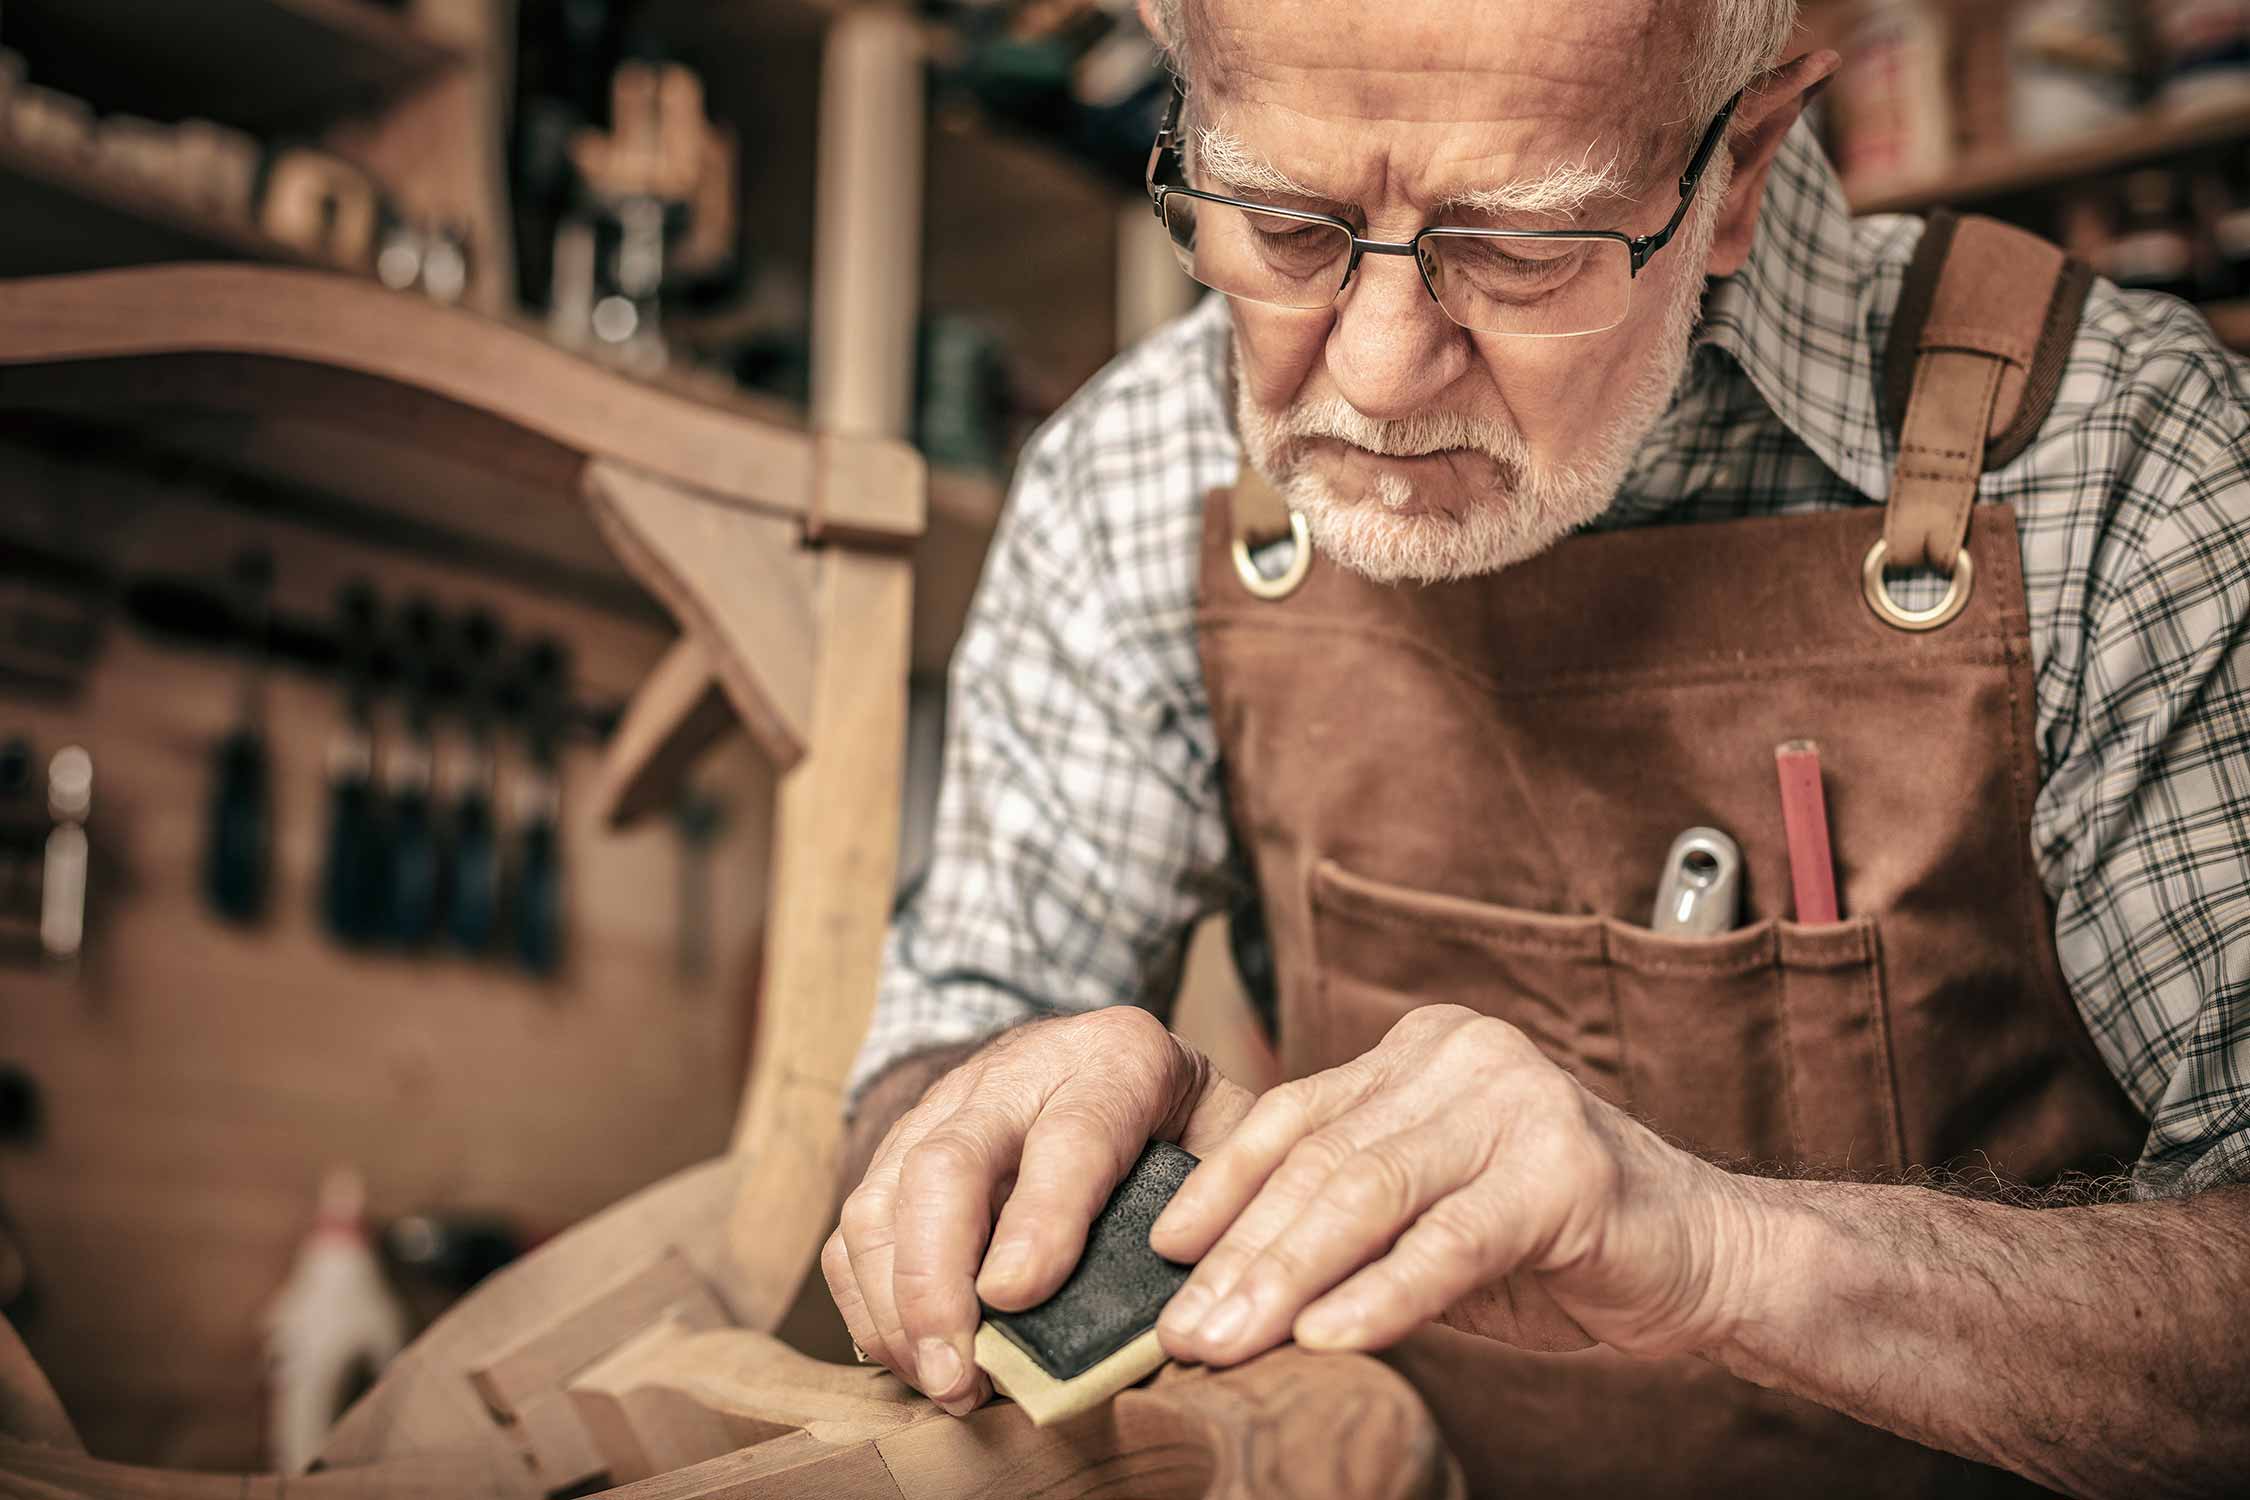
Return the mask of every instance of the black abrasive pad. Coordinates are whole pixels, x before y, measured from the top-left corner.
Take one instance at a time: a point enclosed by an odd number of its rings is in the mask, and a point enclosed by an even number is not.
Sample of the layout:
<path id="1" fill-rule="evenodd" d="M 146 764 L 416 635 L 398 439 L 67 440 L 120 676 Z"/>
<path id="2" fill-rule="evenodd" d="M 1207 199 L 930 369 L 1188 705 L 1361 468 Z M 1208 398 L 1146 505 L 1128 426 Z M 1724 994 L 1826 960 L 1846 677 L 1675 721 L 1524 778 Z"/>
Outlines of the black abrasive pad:
<path id="1" fill-rule="evenodd" d="M 1170 1297 L 1183 1285 L 1193 1267 L 1165 1260 L 1149 1247 L 1149 1233 L 1157 1217 L 1197 1163 L 1197 1158 L 1169 1142 L 1152 1141 L 1092 1224 L 1084 1252 L 1072 1275 L 1051 1298 L 1026 1312 L 1005 1312 L 985 1307 L 982 1316 L 1056 1381 L 1067 1381 L 1082 1374 L 1151 1328 Z"/>

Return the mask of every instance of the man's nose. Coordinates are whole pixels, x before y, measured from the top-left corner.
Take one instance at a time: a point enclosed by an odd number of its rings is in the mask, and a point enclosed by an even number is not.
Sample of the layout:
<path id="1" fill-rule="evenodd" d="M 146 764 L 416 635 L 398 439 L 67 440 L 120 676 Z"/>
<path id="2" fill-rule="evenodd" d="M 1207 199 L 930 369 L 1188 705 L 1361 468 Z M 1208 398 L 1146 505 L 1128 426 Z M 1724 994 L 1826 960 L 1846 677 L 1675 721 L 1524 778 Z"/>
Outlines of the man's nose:
<path id="1" fill-rule="evenodd" d="M 1399 420 L 1424 409 L 1465 371 L 1469 354 L 1469 340 L 1428 294 L 1413 256 L 1365 254 L 1339 300 L 1326 351 L 1327 364 L 1339 394 L 1363 415 L 1376 420 Z"/>

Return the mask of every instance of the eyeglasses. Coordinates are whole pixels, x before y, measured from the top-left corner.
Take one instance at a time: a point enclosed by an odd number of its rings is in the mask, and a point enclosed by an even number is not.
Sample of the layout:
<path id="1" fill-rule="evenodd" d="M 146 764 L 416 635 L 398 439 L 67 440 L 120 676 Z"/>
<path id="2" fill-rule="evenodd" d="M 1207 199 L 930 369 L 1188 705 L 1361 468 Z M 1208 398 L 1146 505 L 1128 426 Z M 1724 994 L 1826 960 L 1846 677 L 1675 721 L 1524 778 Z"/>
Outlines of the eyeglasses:
<path id="1" fill-rule="evenodd" d="M 1431 297 L 1453 322 L 1473 331 L 1513 337 L 1576 337 L 1608 331 L 1624 321 L 1639 272 L 1678 232 L 1698 184 L 1743 95 L 1730 99 L 1710 124 L 1679 181 L 1680 203 L 1663 229 L 1637 238 L 1615 231 L 1524 230 L 1429 226 L 1404 243 L 1361 238 L 1342 217 L 1242 200 L 1156 180 L 1167 156 L 1180 158 L 1179 121 L 1185 94 L 1176 88 L 1151 152 L 1145 182 L 1156 216 L 1164 223 L 1181 268 L 1195 281 L 1234 298 L 1284 309 L 1327 309 L 1343 293 L 1364 254 L 1413 256 Z"/>

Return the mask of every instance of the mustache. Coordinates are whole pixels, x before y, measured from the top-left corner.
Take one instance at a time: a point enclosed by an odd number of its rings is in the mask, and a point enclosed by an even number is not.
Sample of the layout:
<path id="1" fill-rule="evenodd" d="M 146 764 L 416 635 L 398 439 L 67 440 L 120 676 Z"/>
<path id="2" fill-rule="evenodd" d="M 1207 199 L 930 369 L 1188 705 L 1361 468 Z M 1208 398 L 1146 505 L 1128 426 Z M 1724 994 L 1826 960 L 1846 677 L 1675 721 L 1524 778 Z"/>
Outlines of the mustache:
<path id="1" fill-rule="evenodd" d="M 1453 411 L 1418 413 L 1402 419 L 1371 419 L 1340 398 L 1324 398 L 1294 405 L 1271 419 L 1271 436 L 1295 444 L 1314 438 L 1336 439 L 1380 456 L 1415 457 L 1462 448 L 1482 453 L 1507 466 L 1522 467 L 1529 459 L 1528 444 L 1512 424 Z"/>

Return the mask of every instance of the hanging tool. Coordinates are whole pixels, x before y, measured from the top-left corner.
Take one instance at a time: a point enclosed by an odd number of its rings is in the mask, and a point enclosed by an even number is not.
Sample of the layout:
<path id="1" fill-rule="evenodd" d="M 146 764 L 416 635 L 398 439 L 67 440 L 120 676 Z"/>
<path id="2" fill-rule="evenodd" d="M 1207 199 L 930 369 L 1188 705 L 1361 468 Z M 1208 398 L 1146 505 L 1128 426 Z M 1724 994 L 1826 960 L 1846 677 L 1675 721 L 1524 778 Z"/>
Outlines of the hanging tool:
<path id="1" fill-rule="evenodd" d="M 559 843 L 559 742 L 567 699 L 568 649 L 551 637 L 532 642 L 522 669 L 522 706 L 530 766 L 518 798 L 518 828 L 512 908 L 515 949 L 518 960 L 533 973 L 549 976 L 559 967 L 562 947 L 561 854 Z"/>
<path id="2" fill-rule="evenodd" d="M 271 554 L 261 549 L 241 552 L 232 569 L 239 637 L 245 654 L 236 727 L 221 740 L 215 751 L 204 868 L 206 896 L 220 916 L 238 923 L 253 923 L 263 915 L 268 903 L 272 813 L 270 757 L 264 731 L 265 681 L 269 664 L 274 566 Z"/>
<path id="3" fill-rule="evenodd" d="M 426 596 L 411 598 L 400 612 L 395 649 L 402 683 L 404 732 L 391 747 L 384 764 L 388 811 L 386 900 L 387 934 L 393 943 L 410 948 L 423 946 L 435 935 L 440 915 L 440 860 L 433 800 L 435 745 L 432 727 L 433 686 L 440 648 L 436 607 Z"/>
<path id="4" fill-rule="evenodd" d="M 697 981 L 707 976 L 710 968 L 710 879 L 711 851 L 724 824 L 724 807 L 716 798 L 687 787 L 676 801 L 671 815 L 679 852 L 679 878 L 677 926 L 677 969 L 682 980 Z"/>
<path id="5" fill-rule="evenodd" d="M 446 896 L 445 928 L 452 945 L 468 953 L 481 953 L 489 946 L 499 917 L 499 867 L 494 808 L 495 756 L 493 717 L 501 634 L 493 614 L 481 609 L 470 612 L 460 624 L 457 649 L 467 744 L 458 790 L 449 812 L 443 845 Z"/>
<path id="6" fill-rule="evenodd" d="M 378 603 L 373 589 L 363 578 L 346 584 L 338 596 L 338 639 L 345 692 L 346 722 L 331 746 L 329 757 L 329 825 L 321 907 L 328 928 L 339 941 L 355 945 L 375 941 L 384 929 L 388 860 L 382 814 L 374 782 L 375 750 L 374 700 L 378 647 Z"/>
<path id="7" fill-rule="evenodd" d="M 93 772 L 91 757 L 83 747 L 71 744 L 58 751 L 50 762 L 48 780 L 49 813 L 55 822 L 46 842 L 41 892 L 41 942 L 49 960 L 67 961 L 78 957 L 84 942 L 90 869 L 90 843 L 84 825 L 90 813 Z"/>

